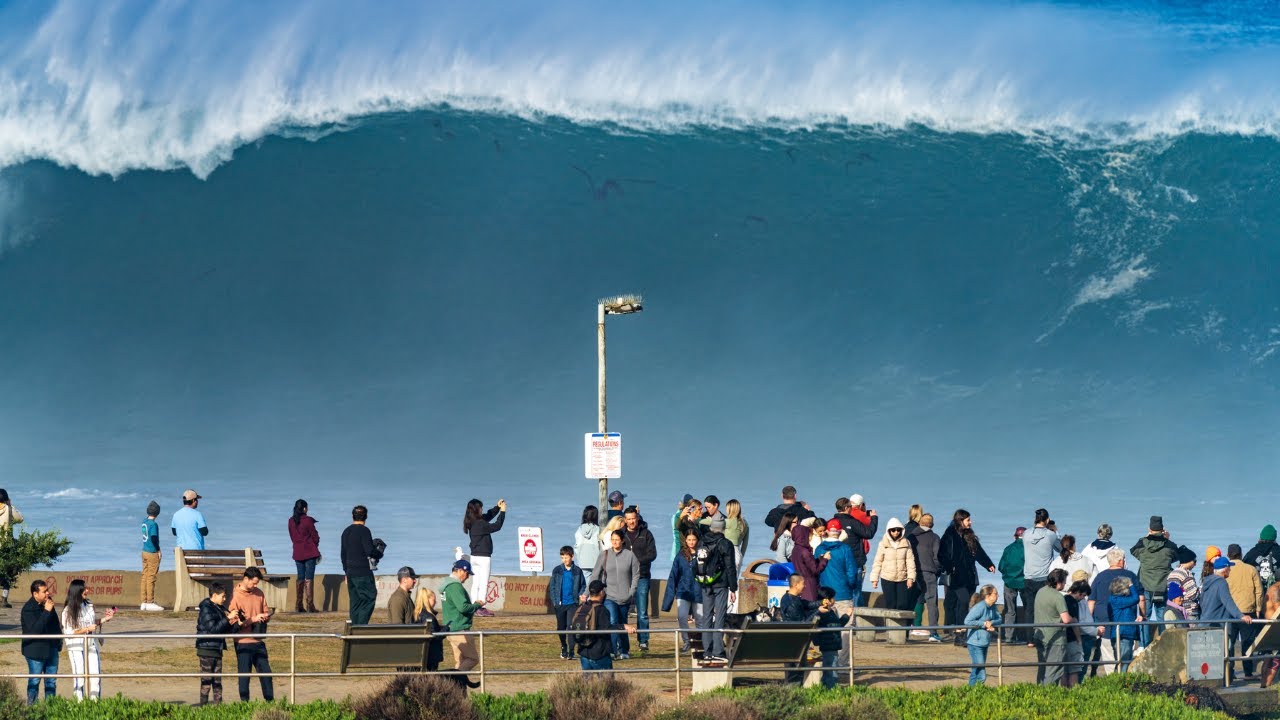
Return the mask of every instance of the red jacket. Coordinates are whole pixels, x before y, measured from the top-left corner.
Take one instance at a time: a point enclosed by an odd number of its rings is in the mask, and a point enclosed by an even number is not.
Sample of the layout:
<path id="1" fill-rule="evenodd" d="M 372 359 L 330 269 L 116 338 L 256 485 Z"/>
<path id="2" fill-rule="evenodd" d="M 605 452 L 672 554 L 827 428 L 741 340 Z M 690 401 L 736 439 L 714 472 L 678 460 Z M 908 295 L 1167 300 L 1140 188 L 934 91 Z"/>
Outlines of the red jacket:
<path id="1" fill-rule="evenodd" d="M 316 529 L 314 519 L 307 515 L 303 515 L 297 524 L 293 523 L 292 515 L 287 522 L 288 527 L 293 546 L 293 559 L 298 562 L 319 558 L 321 554 L 319 550 L 319 535 Z"/>

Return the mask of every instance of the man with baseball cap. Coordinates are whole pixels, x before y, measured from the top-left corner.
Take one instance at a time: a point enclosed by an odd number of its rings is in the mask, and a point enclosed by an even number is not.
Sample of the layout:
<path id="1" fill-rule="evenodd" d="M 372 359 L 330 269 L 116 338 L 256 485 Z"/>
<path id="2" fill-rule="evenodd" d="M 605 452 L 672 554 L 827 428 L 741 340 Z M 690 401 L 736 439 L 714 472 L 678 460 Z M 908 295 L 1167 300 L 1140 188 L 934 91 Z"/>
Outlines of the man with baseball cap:
<path id="1" fill-rule="evenodd" d="M 182 494 L 183 507 L 176 511 L 172 517 L 171 524 L 171 531 L 176 538 L 176 546 L 184 550 L 205 550 L 205 538 L 208 534 L 208 530 L 204 516 L 197 508 L 201 497 L 195 490 L 189 489 Z"/>
<path id="2" fill-rule="evenodd" d="M 615 489 L 608 495 L 607 499 L 609 507 L 607 513 L 606 521 L 610 520 L 616 517 L 620 517 L 624 515 L 623 508 L 624 506 L 625 494 Z"/>
<path id="3" fill-rule="evenodd" d="M 485 605 L 484 601 L 472 602 L 465 585 L 472 575 L 472 567 L 468 560 L 460 559 L 453 564 L 451 574 L 440 589 L 441 601 L 441 620 L 450 632 L 460 632 L 471 631 L 474 613 Z M 480 662 L 474 637 L 469 635 L 449 635 L 449 641 L 454 655 L 456 670 L 465 672 L 476 666 Z M 454 676 L 460 683 L 470 687 L 478 687 L 479 683 L 473 683 L 465 676 Z"/>
<path id="4" fill-rule="evenodd" d="M 389 599 L 388 604 L 389 624 L 414 624 L 413 613 L 414 605 L 411 594 L 418 577 L 412 567 L 405 566 L 400 568 L 397 574 L 398 586 Z"/>

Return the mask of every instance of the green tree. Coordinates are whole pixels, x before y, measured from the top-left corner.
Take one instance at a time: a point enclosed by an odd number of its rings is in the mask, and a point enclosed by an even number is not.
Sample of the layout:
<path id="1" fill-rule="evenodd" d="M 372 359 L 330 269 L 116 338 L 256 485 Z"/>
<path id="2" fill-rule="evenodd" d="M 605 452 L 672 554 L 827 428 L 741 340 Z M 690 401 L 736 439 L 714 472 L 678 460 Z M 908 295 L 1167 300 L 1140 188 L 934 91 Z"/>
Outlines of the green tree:
<path id="1" fill-rule="evenodd" d="M 46 531 L 23 531 L 11 537 L 0 538 L 0 576 L 12 582 L 20 575 L 40 565 L 51 568 L 58 559 L 68 553 L 73 542 L 54 529 Z"/>

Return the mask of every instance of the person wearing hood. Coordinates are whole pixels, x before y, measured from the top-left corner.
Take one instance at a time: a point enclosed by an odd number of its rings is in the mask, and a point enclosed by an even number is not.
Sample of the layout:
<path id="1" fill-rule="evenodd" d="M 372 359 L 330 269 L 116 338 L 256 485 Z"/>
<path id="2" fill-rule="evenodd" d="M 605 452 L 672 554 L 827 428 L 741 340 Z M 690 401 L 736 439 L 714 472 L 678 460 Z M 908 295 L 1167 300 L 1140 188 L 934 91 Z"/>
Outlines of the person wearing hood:
<path id="1" fill-rule="evenodd" d="M 639 575 L 636 583 L 635 600 L 637 620 L 636 624 L 638 645 L 641 652 L 649 652 L 649 607 L 652 564 L 657 557 L 656 540 L 639 514 L 638 508 L 633 505 L 624 509 L 624 544 L 635 556 L 639 564 Z M 620 622 L 626 622 L 624 617 Z"/>
<path id="2" fill-rule="evenodd" d="M 237 664 L 239 696 L 242 702 L 249 702 L 250 672 L 256 672 L 259 676 L 263 700 L 270 702 L 274 700 L 272 671 L 264 638 L 249 636 L 267 633 L 267 623 L 275 613 L 267 605 L 263 592 L 258 588 L 262 575 L 258 567 L 246 567 L 242 579 L 235 587 L 229 610 L 238 614 L 241 620 L 236 632 L 246 636 L 236 638 L 235 645 Z"/>
<path id="3" fill-rule="evenodd" d="M 816 556 L 828 558 L 826 565 L 819 575 L 819 580 L 822 587 L 830 588 L 833 592 L 834 612 L 839 616 L 853 617 L 854 586 L 858 579 L 858 569 L 851 549 L 840 539 L 843 529 L 839 521 L 834 518 L 826 523 L 824 541 L 815 549 Z M 837 664 L 847 665 L 848 653 L 848 633 L 842 633 Z"/>
<path id="4" fill-rule="evenodd" d="M 977 576 L 975 564 L 980 564 L 990 572 L 995 572 L 995 565 L 985 551 L 972 527 L 971 513 L 962 508 L 953 512 L 953 521 L 941 538 L 939 550 L 939 563 L 942 571 L 948 575 L 947 590 L 944 600 L 945 624 L 953 626 L 961 624 L 968 607 L 970 597 L 977 586 Z M 957 631 L 953 639 L 957 646 L 966 645 L 963 631 Z"/>
<path id="5" fill-rule="evenodd" d="M 1022 538 L 1027 529 L 1022 525 L 1014 530 L 1013 540 L 1003 551 L 997 567 L 1002 577 L 1004 602 L 1002 623 L 1006 626 L 1024 621 L 1018 613 L 1018 600 L 1025 583 L 1023 572 L 1025 560 Z M 1025 629 L 1007 627 L 1003 630 L 1004 642 L 1025 641 L 1027 633 Z M 1021 614 L 1025 616 L 1027 610 L 1025 606 Z"/>
<path id="6" fill-rule="evenodd" d="M 1262 528 L 1259 534 L 1259 539 L 1255 546 L 1244 555 L 1243 561 L 1257 569 L 1259 577 L 1265 589 L 1280 578 L 1280 544 L 1276 544 L 1277 530 L 1273 525 L 1268 524 Z"/>
<path id="7" fill-rule="evenodd" d="M 1139 562 L 1139 578 L 1144 590 L 1145 607 L 1148 619 L 1156 620 L 1163 617 L 1168 575 L 1172 566 L 1177 562 L 1178 546 L 1170 541 L 1161 516 L 1154 515 L 1150 517 L 1148 534 L 1137 541 L 1129 551 Z M 1144 625 L 1140 627 L 1143 645 L 1149 644 L 1153 633 L 1159 634 L 1160 625 Z"/>
<path id="8" fill-rule="evenodd" d="M 1201 595 L 1201 620 L 1213 627 L 1221 627 L 1224 622 L 1229 620 L 1242 621 L 1247 629 L 1252 625 L 1253 617 L 1241 611 L 1232 597 L 1228 580 L 1236 563 L 1227 558 L 1219 556 L 1213 562 L 1213 573 L 1204 578 Z M 1234 680 L 1234 663 L 1232 663 L 1230 676 Z M 1236 623 L 1232 623 L 1232 627 L 1236 627 Z"/>
<path id="9" fill-rule="evenodd" d="M 1108 551 L 1116 545 L 1111 540 L 1113 533 L 1112 527 L 1106 523 L 1101 523 L 1097 530 L 1097 538 L 1088 545 L 1080 552 L 1094 564 L 1090 572 L 1089 582 L 1092 584 L 1097 574 L 1107 569 L 1109 565 L 1107 558 Z"/>
<path id="10" fill-rule="evenodd" d="M 856 493 L 847 498 L 839 498 L 835 504 L 837 512 L 835 519 L 839 520 L 846 534 L 845 542 L 850 546 L 858 567 L 859 574 L 855 589 L 855 606 L 862 606 L 862 579 L 865 574 L 865 568 L 870 550 L 870 540 L 877 535 L 879 519 L 875 510 L 868 510 L 864 497 Z"/>
<path id="11" fill-rule="evenodd" d="M 1034 608 L 1035 597 L 1040 589 L 1045 586 L 1053 559 L 1062 549 L 1059 537 L 1056 532 L 1048 528 L 1050 515 L 1046 508 L 1040 508 L 1035 511 L 1033 527 L 1024 534 L 1022 540 L 1024 548 L 1024 585 L 1020 595 L 1024 608 Z"/>
<path id="12" fill-rule="evenodd" d="M 889 520 L 886 531 L 877 548 L 871 576 L 873 589 L 883 580 L 883 592 L 886 609 L 907 610 L 911 608 L 912 600 L 911 590 L 914 586 L 917 570 L 914 556 L 911 550 L 911 542 L 905 538 L 905 528 L 899 519 L 895 517 Z"/>
<path id="13" fill-rule="evenodd" d="M 582 513 L 581 523 L 575 532 L 574 542 L 575 558 L 584 575 L 584 587 L 589 585 L 595 565 L 601 551 L 600 536 L 601 530 L 598 524 L 599 514 L 598 508 L 593 505 L 586 505 Z"/>
<path id="14" fill-rule="evenodd" d="M 819 577 L 829 561 L 829 554 L 816 558 L 810 543 L 811 529 L 803 521 L 794 525 L 791 530 L 794 545 L 791 555 L 790 561 L 794 567 L 796 573 L 801 575 L 805 581 L 805 585 L 801 598 L 807 601 L 817 602 L 817 590 L 819 586 Z"/>
<path id="15" fill-rule="evenodd" d="M 940 569 L 938 556 L 939 550 L 939 536 L 933 531 L 934 517 L 929 513 L 924 513 L 919 520 L 919 527 L 908 537 L 913 549 L 918 571 L 917 582 L 920 587 L 923 606 L 917 608 L 917 625 L 921 624 L 922 612 L 927 616 L 927 625 L 938 626 L 938 601 L 937 592 Z M 936 630 L 929 632 L 929 642 L 941 642 Z"/>

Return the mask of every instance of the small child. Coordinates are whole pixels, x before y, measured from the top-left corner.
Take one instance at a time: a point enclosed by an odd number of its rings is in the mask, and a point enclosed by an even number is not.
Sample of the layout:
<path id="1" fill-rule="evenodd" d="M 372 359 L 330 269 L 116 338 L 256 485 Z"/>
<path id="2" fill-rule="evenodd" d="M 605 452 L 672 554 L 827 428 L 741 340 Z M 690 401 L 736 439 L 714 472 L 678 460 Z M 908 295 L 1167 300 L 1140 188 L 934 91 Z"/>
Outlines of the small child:
<path id="1" fill-rule="evenodd" d="M 990 641 L 1002 621 L 1001 616 L 995 605 L 999 598 L 999 593 L 994 585 L 983 585 L 971 598 L 970 609 L 963 624 L 970 628 L 966 643 L 972 663 L 968 685 L 985 684 L 986 674 L 985 668 Z"/>
<path id="2" fill-rule="evenodd" d="M 561 564 L 553 569 L 549 586 L 549 594 L 556 617 L 556 623 L 561 650 L 560 659 L 575 660 L 575 640 L 573 634 L 563 632 L 568 630 L 580 604 L 585 598 L 586 583 L 583 570 L 574 564 L 574 547 L 566 545 L 560 549 Z"/>
<path id="3" fill-rule="evenodd" d="M 836 671 L 832 669 L 838 664 L 838 654 L 841 648 L 841 632 L 829 631 L 814 633 L 814 643 L 821 652 L 821 661 L 824 668 L 822 676 L 822 686 L 830 690 L 836 687 L 837 679 Z M 819 587 L 819 606 L 816 627 L 820 629 L 827 628 L 842 628 L 849 620 L 848 616 L 841 616 L 835 607 L 835 592 L 831 587 Z"/>
<path id="4" fill-rule="evenodd" d="M 159 527 L 156 521 L 161 509 L 158 503 L 153 500 L 147 505 L 146 518 L 142 523 L 142 543 L 141 554 L 142 564 L 140 609 L 144 611 L 164 611 L 163 607 L 154 602 L 154 590 L 161 560 L 161 553 L 159 537 Z"/>
<path id="5" fill-rule="evenodd" d="M 782 598 L 779 605 L 780 622 L 804 622 L 811 618 L 818 609 L 819 602 L 805 600 L 801 597 L 805 587 L 805 579 L 800 573 L 793 573 L 789 578 L 789 588 Z"/>
<path id="6" fill-rule="evenodd" d="M 202 675 L 200 682 L 199 704 L 204 705 L 209 702 L 211 690 L 214 704 L 221 704 L 223 700 L 223 690 L 221 676 L 223 659 L 226 643 L 225 638 L 196 638 L 196 650 Z M 200 635 L 225 635 L 233 632 L 233 627 L 240 624 L 239 614 L 228 611 L 226 604 L 227 594 L 225 586 L 220 581 L 211 583 L 209 597 L 200 602 L 196 633 Z"/>

